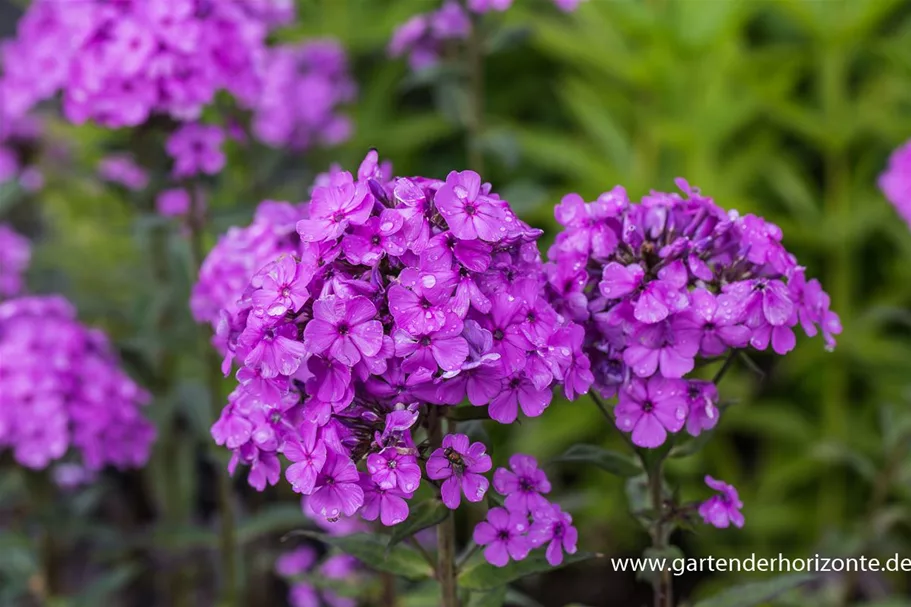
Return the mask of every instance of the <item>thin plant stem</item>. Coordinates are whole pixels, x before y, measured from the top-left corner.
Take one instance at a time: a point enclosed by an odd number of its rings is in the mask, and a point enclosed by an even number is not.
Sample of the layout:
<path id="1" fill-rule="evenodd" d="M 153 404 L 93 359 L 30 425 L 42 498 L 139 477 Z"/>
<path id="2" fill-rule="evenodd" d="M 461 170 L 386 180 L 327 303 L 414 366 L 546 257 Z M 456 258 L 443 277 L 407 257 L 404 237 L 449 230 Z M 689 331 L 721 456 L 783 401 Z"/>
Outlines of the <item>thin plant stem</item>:
<path id="1" fill-rule="evenodd" d="M 651 530 L 652 548 L 660 552 L 667 548 L 667 533 L 664 525 L 663 470 L 664 456 L 649 467 L 643 456 L 643 465 L 647 471 L 650 497 L 656 518 Z M 654 591 L 654 607 L 673 607 L 673 586 L 670 571 L 661 571 L 659 579 Z"/>
<path id="2" fill-rule="evenodd" d="M 455 525 L 454 514 L 450 510 L 445 518 L 437 527 L 437 562 L 435 570 L 437 579 L 440 585 L 440 607 L 459 607 L 456 573 L 455 556 Z M 431 449 L 436 449 L 442 445 L 443 426 L 444 420 L 437 407 L 432 407 L 429 412 L 428 419 L 428 435 Z M 448 430 L 453 430 L 451 425 Z"/>
<path id="3" fill-rule="evenodd" d="M 605 404 L 592 389 L 589 393 L 590 397 L 604 417 L 610 427 L 615 428 L 623 440 L 631 447 L 635 449 L 635 446 L 628 435 L 617 427 L 614 417 Z"/>
<path id="4" fill-rule="evenodd" d="M 222 603 L 230 607 L 240 606 L 239 578 L 235 525 L 235 518 L 230 479 L 224 470 L 218 470 L 216 474 L 217 491 L 216 498 L 219 517 L 220 535 L 219 533 L 221 565 L 223 578 L 222 591 Z M 219 417 L 222 407 L 220 365 L 216 351 L 209 342 L 211 333 L 201 324 L 201 342 L 207 388 L 208 388 L 210 413 L 213 421 Z M 190 230 L 190 244 L 194 276 L 198 274 L 204 255 L 205 218 L 202 206 L 201 193 L 196 185 L 190 187 L 191 207 L 188 222 Z"/>
<path id="5" fill-rule="evenodd" d="M 712 379 L 713 384 L 717 385 L 720 381 L 727 373 L 730 369 L 737 355 L 737 350 L 732 350 L 725 359 L 725 360 L 722 366 Z"/>
<path id="6" fill-rule="evenodd" d="M 469 168 L 482 174 L 484 167 L 483 142 L 484 120 L 484 46 L 481 15 L 472 14 L 471 25 L 471 31 L 466 50 L 466 60 L 469 77 L 469 113 L 467 127 L 467 152 Z"/>

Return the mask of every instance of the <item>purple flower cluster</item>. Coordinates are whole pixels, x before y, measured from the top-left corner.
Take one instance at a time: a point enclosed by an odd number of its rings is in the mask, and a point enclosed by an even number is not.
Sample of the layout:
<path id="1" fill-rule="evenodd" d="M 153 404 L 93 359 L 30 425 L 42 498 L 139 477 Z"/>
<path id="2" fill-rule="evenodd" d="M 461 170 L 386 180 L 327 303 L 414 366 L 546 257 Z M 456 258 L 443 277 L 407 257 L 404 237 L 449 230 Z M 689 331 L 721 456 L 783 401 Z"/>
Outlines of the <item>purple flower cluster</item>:
<path id="1" fill-rule="evenodd" d="M 23 291 L 23 275 L 28 267 L 31 256 L 31 249 L 29 241 L 15 231 L 8 224 L 0 223 L 0 299 L 18 296 Z"/>
<path id="2" fill-rule="evenodd" d="M 492 11 L 497 11 L 501 12 L 509 9 L 512 5 L 514 0 L 468 0 L 467 5 L 470 10 L 476 13 L 484 13 Z M 577 9 L 583 0 L 553 0 L 554 4 L 561 10 L 565 12 L 571 12 Z"/>
<path id="3" fill-rule="evenodd" d="M 149 176 L 147 171 L 136 163 L 132 156 L 127 154 L 115 154 L 105 157 L 100 161 L 97 169 L 99 177 L 108 182 L 120 185 L 131 191 L 139 191 L 145 189 L 149 182 Z"/>
<path id="4" fill-rule="evenodd" d="M 703 519 L 705 523 L 720 528 L 727 528 L 732 524 L 739 528 L 744 526 L 744 517 L 741 512 L 743 504 L 739 497 L 737 490 L 731 485 L 715 479 L 710 476 L 706 476 L 705 481 L 707 485 L 718 493 L 698 506 L 698 512 Z"/>
<path id="5" fill-rule="evenodd" d="M 572 517 L 557 505 L 548 501 L 543 495 L 550 492 L 551 486 L 544 472 L 539 469 L 534 457 L 516 453 L 510 459 L 510 469 L 498 468 L 494 474 L 494 487 L 499 494 L 506 496 L 505 507 L 496 507 L 489 510 L 487 519 L 476 526 L 473 535 L 475 543 L 484 547 L 484 557 L 490 563 L 499 567 L 506 566 L 510 560 L 521 561 L 534 549 L 546 545 L 545 557 L 553 567 L 563 563 L 564 553 L 571 554 L 576 553 L 578 536 L 576 528 L 572 526 Z"/>
<path id="6" fill-rule="evenodd" d="M 879 177 L 879 186 L 884 195 L 895 208 L 911 229 L 911 139 L 893 152 L 889 160 L 888 167 Z"/>
<path id="7" fill-rule="evenodd" d="M 120 0 L 113 2 L 94 0 L 81 1 L 35 0 L 19 23 L 17 38 L 4 45 L 2 52 L 4 75 L 0 85 L 0 98 L 4 99 L 2 111 L 6 118 L 20 116 L 40 101 L 62 91 L 66 118 L 76 123 L 92 120 L 109 127 L 136 126 L 155 113 L 167 114 L 179 120 L 194 120 L 220 89 L 227 89 L 247 107 L 256 100 L 265 52 L 265 39 L 271 25 L 286 18 L 290 7 L 283 3 L 284 8 L 277 12 L 266 6 L 265 0 L 234 2 L 203 0 Z"/>
<path id="8" fill-rule="evenodd" d="M 445 0 L 439 9 L 429 12 L 415 15 L 397 27 L 394 32 L 387 49 L 389 56 L 393 57 L 408 56 L 409 65 L 414 72 L 435 66 L 439 61 L 447 42 L 467 39 L 471 32 L 472 23 L 469 14 L 457 0 Z M 467 10 L 480 15 L 492 11 L 502 12 L 511 7 L 513 0 L 468 0 Z M 583 0 L 554 0 L 555 5 L 564 12 L 573 12 Z"/>
<path id="9" fill-rule="evenodd" d="M 471 30 L 471 20 L 459 3 L 455 0 L 447 0 L 438 10 L 413 16 L 395 30 L 388 46 L 389 56 L 397 57 L 407 54 L 411 69 L 417 71 L 428 68 L 436 64 L 447 41 L 468 38 Z"/>
<path id="10" fill-rule="evenodd" d="M 40 470 L 63 457 L 70 448 L 78 451 L 86 470 L 95 471 L 109 464 L 120 468 L 142 466 L 148 458 L 155 435 L 154 427 L 140 414 L 140 408 L 149 398 L 119 367 L 105 336 L 99 331 L 87 329 L 77 321 L 73 307 L 60 296 L 19 297 L 0 304 L 0 417 L 0 448 L 12 448 L 14 458 L 23 466 Z"/>
<path id="11" fill-rule="evenodd" d="M 320 563 L 316 549 L 308 545 L 304 545 L 279 557 L 276 561 L 275 570 L 279 577 L 286 579 L 289 584 L 288 599 L 291 607 L 316 607 L 323 604 L 333 607 L 355 607 L 357 602 L 354 598 L 340 596 L 330 590 L 320 590 L 312 584 L 300 578 L 307 575 L 317 576 L 331 580 L 335 580 L 349 584 L 353 582 L 360 569 L 358 561 L 353 557 L 346 555 L 336 555 L 328 557 Z"/>
<path id="12" fill-rule="evenodd" d="M 356 87 L 348 71 L 346 54 L 340 44 L 331 40 L 315 40 L 299 45 L 288 45 L 270 49 L 265 60 L 261 92 L 253 108 L 252 129 L 257 139 L 271 146 L 303 150 L 318 142 L 333 145 L 343 142 L 350 136 L 352 126 L 348 117 L 337 113 L 338 106 L 353 101 L 356 94 Z"/>
<path id="13" fill-rule="evenodd" d="M 539 416 L 550 403 L 552 384 L 562 383 L 568 397 L 587 391 L 592 379 L 587 357 L 582 353 L 582 328 L 567 321 L 542 296 L 546 278 L 536 243 L 541 232 L 528 227 L 473 171 L 451 172 L 445 181 L 423 178 L 392 178 L 371 151 L 356 175 L 338 171 L 320 181 L 296 226 L 299 240 L 256 273 L 231 314 L 222 310 L 219 333 L 229 356 L 239 362 L 238 385 L 211 432 L 216 441 L 233 450 L 232 471 L 240 462 L 251 466 L 249 482 L 258 489 L 278 482 L 281 472 L 279 453 L 292 463 L 285 476 L 297 492 L 308 496 L 311 508 L 328 520 L 360 512 L 364 517 L 395 525 L 408 515 L 407 503 L 421 482 L 420 452 L 411 434 L 425 423 L 431 408 L 469 402 L 475 406 L 489 405 L 489 416 L 502 423 L 515 422 L 520 408 L 527 416 Z M 442 481 L 444 501 L 455 508 L 463 491 L 470 502 L 480 500 L 487 485 L 477 474 L 490 469 L 483 447 L 455 434 L 425 464 L 428 477 Z M 258 218 L 254 225 L 287 231 L 287 218 Z M 367 472 L 357 470 L 363 460 Z"/>
<path id="14" fill-rule="evenodd" d="M 712 360 L 747 346 L 784 355 L 796 345 L 794 327 L 799 324 L 810 337 L 821 331 L 828 349 L 836 345 L 833 336 L 842 330 L 837 315 L 829 309 L 830 299 L 816 280 L 807 280 L 803 269 L 781 243 L 781 229 L 759 217 L 726 212 L 681 179 L 677 181 L 684 195 L 653 192 L 633 204 L 619 185 L 589 204 L 576 194 L 566 195 L 554 212 L 564 229 L 549 252 L 548 279 L 555 310 L 586 327 L 584 350 L 590 357 L 596 390 L 606 397 L 617 395 L 616 426 L 631 434 L 637 446 L 653 448 L 663 444 L 668 434 L 684 429 L 694 436 L 714 426 L 718 421 L 717 390 L 711 382 L 684 378 L 695 368 L 697 359 Z"/>

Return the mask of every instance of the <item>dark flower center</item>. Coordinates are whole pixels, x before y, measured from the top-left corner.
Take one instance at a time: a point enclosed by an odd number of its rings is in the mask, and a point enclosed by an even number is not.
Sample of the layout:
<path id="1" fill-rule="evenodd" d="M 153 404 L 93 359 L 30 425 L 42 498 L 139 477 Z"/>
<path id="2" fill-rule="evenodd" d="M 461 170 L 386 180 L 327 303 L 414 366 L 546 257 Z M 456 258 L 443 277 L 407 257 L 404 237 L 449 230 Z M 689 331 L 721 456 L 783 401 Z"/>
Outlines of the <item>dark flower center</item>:
<path id="1" fill-rule="evenodd" d="M 535 485 L 531 480 L 526 477 L 522 477 L 519 481 L 519 485 L 522 492 L 530 493 L 535 491 Z"/>
<path id="2" fill-rule="evenodd" d="M 497 538 L 500 540 L 506 541 L 510 539 L 510 534 L 508 530 L 504 529 L 497 531 Z"/>
<path id="3" fill-rule="evenodd" d="M 375 235 L 371 238 L 371 243 L 374 245 L 379 245 L 381 241 L 381 238 L 379 234 Z"/>
<path id="4" fill-rule="evenodd" d="M 345 218 L 345 214 L 340 211 L 336 211 L 332 217 L 333 221 L 337 223 L 343 221 Z"/>
<path id="5" fill-rule="evenodd" d="M 420 305 L 422 309 L 427 310 L 431 308 L 432 307 L 432 303 L 427 300 L 426 298 L 422 298 Z"/>
<path id="6" fill-rule="evenodd" d="M 464 207 L 464 210 L 467 215 L 472 216 L 477 213 L 477 206 L 473 203 L 466 203 Z"/>
<path id="7" fill-rule="evenodd" d="M 419 344 L 425 347 L 432 345 L 431 344 L 431 338 L 428 336 L 423 336 L 420 340 Z"/>
<path id="8" fill-rule="evenodd" d="M 350 328 L 348 324 L 344 322 L 338 325 L 337 330 L 338 334 L 343 336 L 348 334 L 350 330 Z"/>
<path id="9" fill-rule="evenodd" d="M 501 329 L 497 328 L 493 333 L 493 338 L 498 341 L 503 339 L 504 337 L 504 333 Z"/>
<path id="10" fill-rule="evenodd" d="M 654 410 L 655 406 L 653 402 L 649 401 L 645 401 L 642 405 L 642 410 L 646 413 L 650 413 Z"/>
<path id="11" fill-rule="evenodd" d="M 395 460 L 389 460 L 387 464 L 388 468 L 393 470 L 396 469 L 397 465 L 397 461 Z"/>

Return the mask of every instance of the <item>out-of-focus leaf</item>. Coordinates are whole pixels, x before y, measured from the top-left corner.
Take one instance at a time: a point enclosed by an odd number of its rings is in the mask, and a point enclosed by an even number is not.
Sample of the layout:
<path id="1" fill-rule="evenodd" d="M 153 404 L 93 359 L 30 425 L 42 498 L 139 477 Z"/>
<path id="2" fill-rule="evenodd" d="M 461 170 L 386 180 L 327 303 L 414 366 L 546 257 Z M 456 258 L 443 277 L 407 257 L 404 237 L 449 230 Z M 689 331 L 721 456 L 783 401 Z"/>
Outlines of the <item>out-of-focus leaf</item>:
<path id="1" fill-rule="evenodd" d="M 602 556 L 596 553 L 584 552 L 578 552 L 572 555 L 565 555 L 563 563 L 557 567 L 551 566 L 546 560 L 544 551 L 540 550 L 531 554 L 524 560 L 511 562 L 504 567 L 497 567 L 485 562 L 480 563 L 472 567 L 467 568 L 459 575 L 458 580 L 459 587 L 475 591 L 483 591 L 492 590 L 527 576 L 545 572 Z"/>
<path id="2" fill-rule="evenodd" d="M 92 581 L 90 585 L 80 592 L 72 603 L 72 607 L 96 607 L 103 604 L 108 604 L 111 600 L 113 595 L 120 591 L 138 575 L 140 570 L 138 566 L 130 565 L 121 565 L 103 574 L 97 579 Z"/>
<path id="3" fill-rule="evenodd" d="M 411 507 L 409 516 L 406 520 L 392 527 L 386 550 L 390 550 L 398 543 L 424 529 L 435 526 L 444 520 L 450 511 L 438 498 L 429 498 Z"/>
<path id="4" fill-rule="evenodd" d="M 877 467 L 868 457 L 856 451 L 849 446 L 832 441 L 818 443 L 811 451 L 812 457 L 820 461 L 830 464 L 840 464 L 848 466 L 868 481 L 873 481 L 877 472 Z"/>
<path id="5" fill-rule="evenodd" d="M 788 591 L 798 587 L 816 578 L 815 574 L 790 574 L 775 577 L 768 580 L 740 585 L 726 590 L 708 599 L 699 602 L 693 607 L 754 607 L 762 604 Z"/>
<path id="6" fill-rule="evenodd" d="M 502 586 L 486 591 L 471 591 L 468 607 L 501 607 L 505 604 L 507 591 L 507 586 Z"/>
<path id="7" fill-rule="evenodd" d="M 246 520 L 238 527 L 237 534 L 238 542 L 247 543 L 270 534 L 284 532 L 299 526 L 306 521 L 299 503 L 277 503 L 270 504 Z"/>
<path id="8" fill-rule="evenodd" d="M 559 463 L 580 463 L 593 465 L 611 474 L 627 478 L 633 477 L 642 473 L 642 468 L 630 456 L 593 445 L 578 444 L 571 447 L 561 455 L 553 459 L 552 462 Z"/>
<path id="9" fill-rule="evenodd" d="M 387 550 L 387 541 L 386 537 L 365 533 L 360 533 L 347 536 L 338 537 L 307 530 L 300 530 L 288 535 L 300 535 L 314 539 L 336 548 L 356 558 L 372 569 L 392 573 L 413 580 L 426 579 L 432 575 L 432 570 L 417 551 L 400 544 Z"/>

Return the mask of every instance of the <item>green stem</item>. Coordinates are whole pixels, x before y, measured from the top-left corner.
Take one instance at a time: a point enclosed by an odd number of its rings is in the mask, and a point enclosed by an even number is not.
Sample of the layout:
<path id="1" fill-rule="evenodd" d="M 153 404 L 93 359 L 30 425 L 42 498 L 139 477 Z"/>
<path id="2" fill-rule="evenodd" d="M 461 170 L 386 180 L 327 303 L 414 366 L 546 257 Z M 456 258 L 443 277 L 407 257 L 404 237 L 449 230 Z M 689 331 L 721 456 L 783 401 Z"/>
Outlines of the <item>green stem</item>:
<path id="1" fill-rule="evenodd" d="M 219 515 L 220 539 L 220 554 L 223 579 L 222 600 L 223 604 L 229 606 L 240 606 L 238 559 L 235 525 L 235 517 L 230 478 L 222 468 L 216 472 L 217 494 L 216 498 Z M 202 357 L 209 396 L 210 415 L 213 422 L 220 416 L 222 410 L 220 363 L 217 353 L 210 343 L 210 331 L 201 325 L 201 335 Z M 201 193 L 196 186 L 191 186 L 191 208 L 188 220 L 194 278 L 198 273 L 204 258 L 205 219 L 202 204 Z"/>
<path id="2" fill-rule="evenodd" d="M 437 555 L 436 576 L 440 586 L 440 607 L 459 607 L 456 571 L 455 521 L 453 512 L 449 511 L 445 519 L 437 527 Z M 431 407 L 428 418 L 428 435 L 431 449 L 436 449 L 442 445 L 443 426 L 444 420 L 437 407 Z M 452 432 L 454 423 L 448 429 Z"/>
<path id="3" fill-rule="evenodd" d="M 472 14 L 471 31 L 467 49 L 467 64 L 469 76 L 469 112 L 467 128 L 467 147 L 469 168 L 481 174 L 484 168 L 483 148 L 484 112 L 484 42 L 481 27 L 482 23 L 481 16 Z"/>
<path id="4" fill-rule="evenodd" d="M 655 517 L 655 521 L 650 531 L 652 542 L 652 548 L 659 552 L 663 552 L 667 547 L 668 533 L 664 523 L 663 470 L 665 454 L 649 465 L 645 457 L 641 457 L 643 465 L 647 472 L 650 498 Z M 654 589 L 654 607 L 673 607 L 673 585 L 670 571 L 660 571 L 660 576 Z"/>

